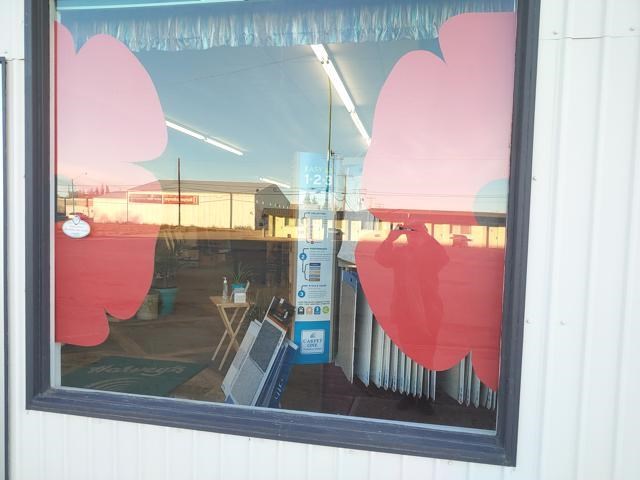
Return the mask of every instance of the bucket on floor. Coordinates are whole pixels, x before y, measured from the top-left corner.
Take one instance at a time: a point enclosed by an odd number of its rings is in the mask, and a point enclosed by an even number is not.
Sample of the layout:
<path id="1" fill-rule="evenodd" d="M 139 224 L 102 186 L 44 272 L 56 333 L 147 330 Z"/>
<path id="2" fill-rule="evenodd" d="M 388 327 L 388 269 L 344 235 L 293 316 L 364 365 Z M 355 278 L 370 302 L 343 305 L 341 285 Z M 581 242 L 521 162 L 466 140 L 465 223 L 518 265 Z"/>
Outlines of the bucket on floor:
<path id="1" fill-rule="evenodd" d="M 159 294 L 156 292 L 149 292 L 146 296 L 135 317 L 141 320 L 153 320 L 158 318 L 158 314 Z"/>
<path id="2" fill-rule="evenodd" d="M 156 289 L 159 295 L 160 306 L 159 311 L 160 315 L 167 315 L 173 313 L 175 305 L 175 301 L 177 294 L 178 288 L 176 287 L 174 288 L 166 288 Z"/>

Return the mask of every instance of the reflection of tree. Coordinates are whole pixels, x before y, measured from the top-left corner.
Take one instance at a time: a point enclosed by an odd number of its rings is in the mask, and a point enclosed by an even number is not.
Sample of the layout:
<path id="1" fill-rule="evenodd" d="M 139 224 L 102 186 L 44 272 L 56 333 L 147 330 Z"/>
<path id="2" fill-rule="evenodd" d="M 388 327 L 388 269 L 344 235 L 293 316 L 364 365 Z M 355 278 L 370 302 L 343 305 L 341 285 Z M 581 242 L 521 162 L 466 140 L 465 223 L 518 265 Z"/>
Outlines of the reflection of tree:
<path id="1" fill-rule="evenodd" d="M 392 327 L 388 333 L 395 337 L 394 342 L 407 345 L 415 342 L 415 338 L 428 338 L 430 344 L 435 345 L 443 317 L 443 304 L 439 291 L 439 273 L 449 261 L 445 250 L 429 233 L 423 223 L 413 223 L 391 231 L 375 252 L 375 259 L 381 266 L 392 269 L 393 274 L 380 279 L 381 282 L 389 282 L 388 289 L 392 291 L 389 316 Z M 403 235 L 406 241 L 399 241 Z"/>

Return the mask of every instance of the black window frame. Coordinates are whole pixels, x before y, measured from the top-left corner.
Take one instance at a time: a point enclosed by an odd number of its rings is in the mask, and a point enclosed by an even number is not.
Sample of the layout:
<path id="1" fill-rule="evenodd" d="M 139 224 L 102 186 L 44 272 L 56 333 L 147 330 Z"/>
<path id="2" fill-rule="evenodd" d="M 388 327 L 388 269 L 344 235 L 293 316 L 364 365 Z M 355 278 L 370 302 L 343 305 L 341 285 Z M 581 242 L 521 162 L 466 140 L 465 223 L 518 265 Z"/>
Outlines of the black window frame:
<path id="1" fill-rule="evenodd" d="M 498 412 L 496 432 L 487 433 L 450 429 L 429 425 L 401 423 L 332 415 L 232 406 L 221 404 L 57 388 L 51 386 L 50 265 L 52 193 L 50 175 L 50 94 L 51 90 L 50 45 L 52 19 L 49 2 L 45 0 L 25 0 L 26 176 L 25 220 L 26 226 L 26 408 L 42 411 L 279 440 L 508 466 L 516 466 L 516 461 L 526 279 L 530 195 L 532 168 L 533 133 L 540 0 L 518 0 L 515 80 L 507 223 L 507 237 Z"/>

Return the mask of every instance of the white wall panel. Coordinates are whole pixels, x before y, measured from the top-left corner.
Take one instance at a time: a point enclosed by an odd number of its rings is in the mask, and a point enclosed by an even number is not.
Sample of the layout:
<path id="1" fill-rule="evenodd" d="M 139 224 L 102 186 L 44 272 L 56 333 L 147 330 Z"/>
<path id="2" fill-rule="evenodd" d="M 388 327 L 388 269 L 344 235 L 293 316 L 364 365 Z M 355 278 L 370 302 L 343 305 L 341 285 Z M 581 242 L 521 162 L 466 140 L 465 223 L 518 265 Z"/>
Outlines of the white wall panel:
<path id="1" fill-rule="evenodd" d="M 436 460 L 410 456 L 402 456 L 402 480 L 417 480 L 418 478 L 421 480 L 434 480 L 435 478 Z M 488 467 L 495 471 L 496 467 Z"/>
<path id="2" fill-rule="evenodd" d="M 251 439 L 248 446 L 249 451 L 240 451 L 239 454 L 241 458 L 247 453 L 246 459 L 248 460 L 248 478 L 251 480 L 277 480 L 281 471 L 287 468 L 286 462 L 280 465 L 277 461 L 278 455 L 278 443 L 263 439 Z M 247 478 L 246 476 L 241 478 Z"/>
<path id="3" fill-rule="evenodd" d="M 470 464 L 445 460 L 436 460 L 435 465 L 432 470 L 433 472 L 433 478 L 440 480 L 448 480 L 469 479 L 469 474 Z M 500 476 L 500 472 L 496 468 L 495 474 Z"/>
<path id="4" fill-rule="evenodd" d="M 91 422 L 83 421 L 79 421 L 65 416 L 64 435 L 64 475 L 64 480 L 85 480 L 91 477 L 93 469 L 90 459 L 90 455 L 92 439 Z M 75 458 L 83 459 L 79 462 L 74 462 Z"/>
<path id="5" fill-rule="evenodd" d="M 250 443 L 255 439 L 237 436 L 225 435 L 220 443 L 221 449 L 221 454 L 220 461 L 222 478 L 230 480 L 242 480 L 249 479 L 252 462 Z M 274 471 L 277 467 L 274 461 L 270 469 Z"/>
<path id="6" fill-rule="evenodd" d="M 321 480 L 337 478 L 338 472 L 338 449 L 327 447 L 314 445 L 309 447 L 307 459 L 306 473 L 305 480 Z"/>
<path id="7" fill-rule="evenodd" d="M 541 29 L 540 34 L 543 39 L 584 38 L 599 38 L 605 36 L 636 36 L 640 28 L 640 3 L 636 0 L 544 0 L 541 15 Z"/>
<path id="8" fill-rule="evenodd" d="M 370 452 L 347 449 L 340 449 L 338 452 L 338 464 L 336 480 L 368 480 L 375 477 L 372 476 L 370 471 L 372 454 Z"/>
<path id="9" fill-rule="evenodd" d="M 640 83 L 640 62 L 629 62 L 630 58 L 640 59 L 640 42 L 632 37 L 616 39 L 607 38 L 602 42 L 604 51 L 600 67 L 602 78 L 599 95 L 601 99 L 598 117 L 599 124 L 597 129 L 595 179 L 592 192 L 593 212 L 589 235 L 593 239 L 590 244 L 585 326 L 581 358 L 579 420 L 577 440 L 576 478 L 584 478 L 587 474 L 602 477 L 610 475 L 612 471 L 616 400 L 619 393 L 617 386 L 618 352 L 623 313 L 627 263 L 630 254 L 628 244 L 630 221 L 629 199 L 634 187 L 630 182 L 630 173 L 638 160 L 633 151 L 634 137 L 630 135 L 638 114 L 638 99 L 637 90 Z M 617 94 L 617 92 L 630 92 L 628 97 Z"/>
<path id="10" fill-rule="evenodd" d="M 402 478 L 403 466 L 402 457 L 395 455 L 380 453 L 374 452 L 376 453 L 371 453 L 371 457 L 369 475 L 369 479 L 374 480 L 382 480 L 392 478 Z"/>
<path id="11" fill-rule="evenodd" d="M 216 435 L 200 432 L 194 432 L 192 454 L 190 458 L 193 463 L 193 480 L 207 480 L 222 479 L 221 442 L 224 437 L 220 435 Z"/>
<path id="12" fill-rule="evenodd" d="M 640 456 L 637 452 L 637 436 L 640 429 L 640 363 L 636 352 L 640 337 L 640 110 L 640 0 L 544 0 L 541 21 L 530 231 L 530 245 L 518 454 L 518 468 L 504 468 L 272 441 L 24 411 L 24 292 L 22 202 L 24 195 L 24 102 L 22 60 L 9 61 L 9 200 L 9 228 L 10 386 L 10 454 L 11 478 L 21 480 L 40 479 L 209 479 L 362 479 L 513 480 L 594 479 L 634 480 L 640 478 Z M 0 51 L 22 42 L 20 29 L 0 33 Z M 12 10 L 22 10 L 22 1 L 10 1 Z"/>
<path id="13" fill-rule="evenodd" d="M 278 442 L 279 447 L 277 459 L 280 466 L 278 469 L 279 473 L 278 480 L 306 480 L 308 477 L 307 472 L 308 458 L 308 454 L 311 448 L 310 446 L 303 444 L 282 442 Z"/>
<path id="14" fill-rule="evenodd" d="M 89 428 L 88 443 L 87 465 L 91 465 L 87 479 L 90 480 L 115 480 L 116 466 L 113 457 L 113 448 L 115 441 L 117 425 L 115 423 L 99 419 L 93 419 L 87 423 Z"/>
<path id="15" fill-rule="evenodd" d="M 194 432 L 182 429 L 165 429 L 166 443 L 166 478 L 171 479 L 186 478 L 184 479 L 192 480 L 196 478 L 195 467 L 195 463 L 192 457 L 194 450 Z"/>
<path id="16" fill-rule="evenodd" d="M 586 289 L 589 272 L 590 225 L 593 221 L 591 192 L 594 180 L 595 146 L 593 131 L 597 131 L 599 78 L 598 61 L 601 45 L 598 40 L 569 41 L 562 44 L 564 59 L 561 72 L 561 95 L 562 109 L 557 123 L 558 133 L 553 160 L 557 164 L 555 209 L 550 238 L 552 249 L 552 266 L 547 290 L 540 291 L 549 297 L 547 349 L 546 357 L 547 367 L 544 382 L 544 413 L 540 433 L 542 444 L 541 478 L 570 478 L 575 467 L 576 450 L 565 446 L 573 445 L 578 424 L 578 405 L 581 400 L 580 379 L 586 310 Z M 557 461 L 560 454 L 564 457 L 562 462 Z M 558 424 L 566 427 L 558 430 Z"/>
<path id="17" fill-rule="evenodd" d="M 168 471 L 170 463 L 177 463 L 175 459 L 169 456 L 166 446 L 169 429 L 163 427 L 147 426 L 138 430 L 137 446 L 138 458 L 141 470 L 139 477 L 144 480 L 168 480 Z"/>
<path id="18" fill-rule="evenodd" d="M 610 35 L 621 36 L 625 35 L 634 36 L 640 31 L 640 3 L 636 0 L 616 0 L 611 2 L 612 4 L 611 12 L 608 16 L 609 26 L 608 32 Z"/>
<path id="19" fill-rule="evenodd" d="M 140 450 L 146 449 L 146 445 L 141 445 L 140 438 L 140 430 L 150 428 L 132 424 L 123 423 L 116 428 L 115 440 L 112 446 L 111 450 L 115 468 L 114 479 L 125 480 L 139 480 L 142 476 L 142 472 Z M 150 464 L 147 468 L 151 469 Z M 80 458 L 75 461 L 81 461 Z"/>
<path id="20" fill-rule="evenodd" d="M 24 19 L 23 1 L 19 0 L 0 0 L 0 56 L 10 59 L 24 59 L 24 45 L 23 38 L 24 24 L 23 17 Z"/>

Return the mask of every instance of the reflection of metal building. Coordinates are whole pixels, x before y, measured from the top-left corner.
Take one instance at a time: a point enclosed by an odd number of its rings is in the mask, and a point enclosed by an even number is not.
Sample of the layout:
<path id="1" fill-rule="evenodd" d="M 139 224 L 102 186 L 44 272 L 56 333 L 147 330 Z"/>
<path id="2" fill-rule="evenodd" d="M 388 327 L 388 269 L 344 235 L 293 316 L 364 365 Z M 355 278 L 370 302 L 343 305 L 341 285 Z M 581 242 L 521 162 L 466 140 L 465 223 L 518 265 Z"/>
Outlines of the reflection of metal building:
<path id="1" fill-rule="evenodd" d="M 264 225 L 263 214 L 264 208 L 288 208 L 289 201 L 279 188 L 273 184 L 258 182 L 228 182 L 184 180 L 180 182 L 180 192 L 176 180 L 162 180 L 132 188 L 125 192 L 114 192 L 93 199 L 93 217 L 96 222 L 113 223 L 125 222 L 151 224 L 182 225 L 209 228 L 261 229 Z"/>
<path id="2" fill-rule="evenodd" d="M 423 214 L 424 223 L 431 236 L 440 244 L 444 246 L 457 246 L 488 248 L 504 248 L 506 239 L 506 213 L 486 212 L 481 213 L 463 212 L 429 211 Z M 335 211 L 335 220 L 329 221 L 329 227 L 333 227 L 341 231 L 343 241 L 358 241 L 362 235 L 368 235 L 375 231 L 389 231 L 393 228 L 391 222 L 377 220 L 369 211 Z M 284 238 L 298 238 L 300 224 L 298 205 L 292 205 L 288 208 L 270 208 L 265 210 L 269 220 L 268 232 L 270 236 Z M 312 229 L 315 238 L 322 238 L 324 234 L 322 220 L 315 220 Z"/>

